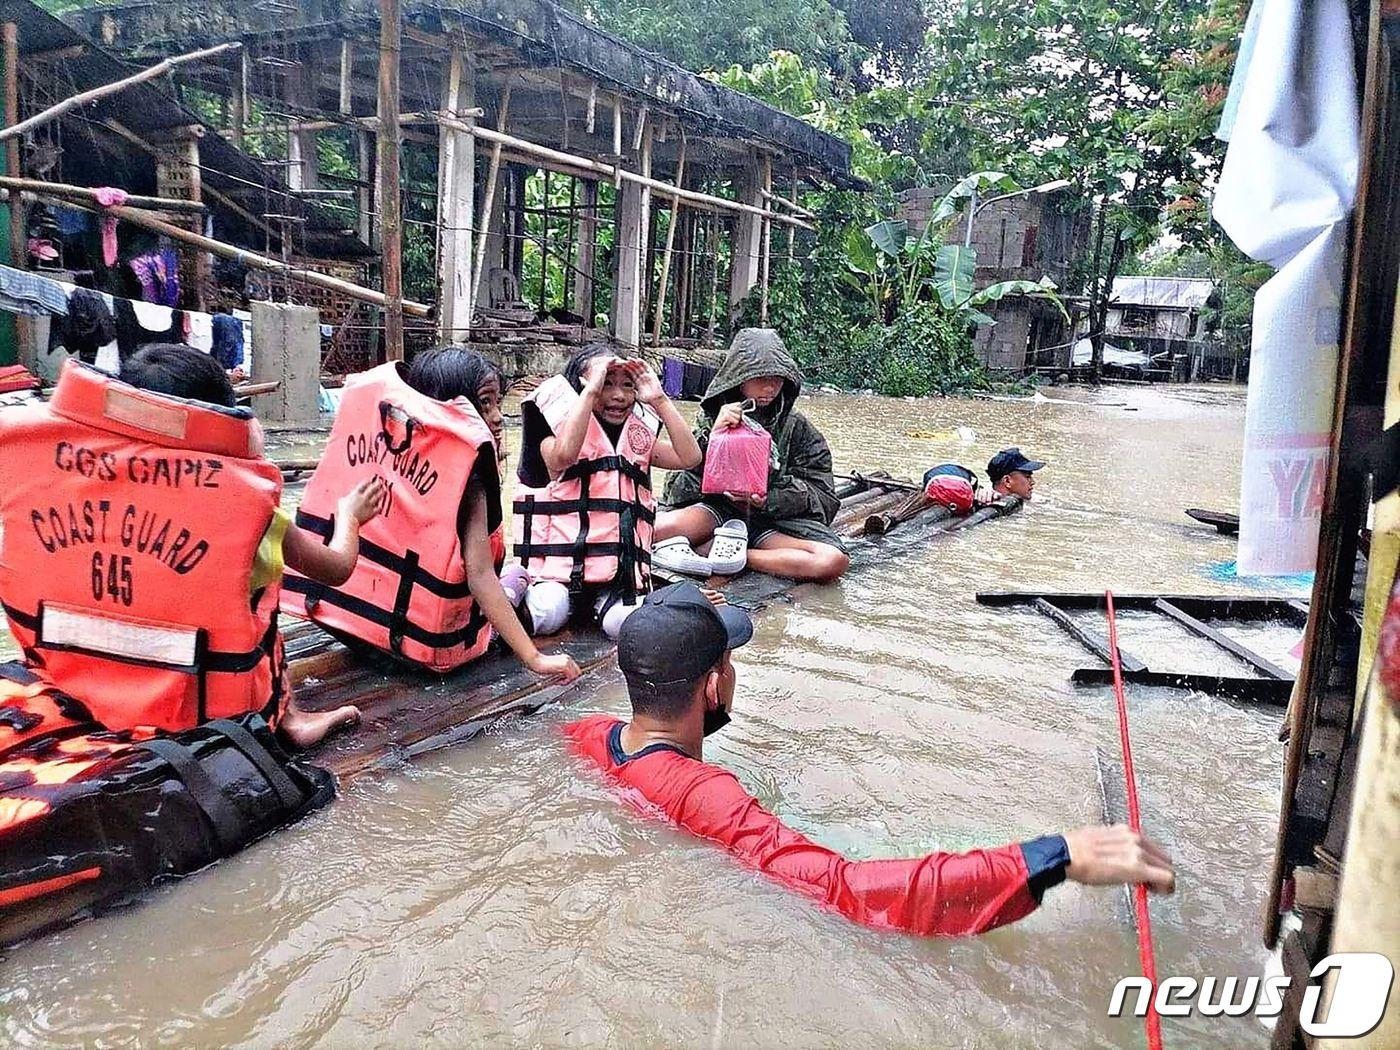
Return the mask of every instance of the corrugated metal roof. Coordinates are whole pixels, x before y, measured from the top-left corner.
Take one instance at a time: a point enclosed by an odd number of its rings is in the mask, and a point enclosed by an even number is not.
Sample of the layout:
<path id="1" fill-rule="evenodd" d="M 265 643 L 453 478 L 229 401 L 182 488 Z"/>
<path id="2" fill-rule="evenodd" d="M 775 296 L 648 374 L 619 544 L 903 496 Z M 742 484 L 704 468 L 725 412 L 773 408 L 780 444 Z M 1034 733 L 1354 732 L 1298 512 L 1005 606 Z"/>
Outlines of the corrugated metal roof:
<path id="1" fill-rule="evenodd" d="M 1139 276 L 1123 276 L 1114 279 L 1111 302 L 1116 305 L 1148 306 L 1157 308 L 1188 309 L 1205 307 L 1215 289 L 1215 282 L 1208 278 L 1194 278 Z"/>

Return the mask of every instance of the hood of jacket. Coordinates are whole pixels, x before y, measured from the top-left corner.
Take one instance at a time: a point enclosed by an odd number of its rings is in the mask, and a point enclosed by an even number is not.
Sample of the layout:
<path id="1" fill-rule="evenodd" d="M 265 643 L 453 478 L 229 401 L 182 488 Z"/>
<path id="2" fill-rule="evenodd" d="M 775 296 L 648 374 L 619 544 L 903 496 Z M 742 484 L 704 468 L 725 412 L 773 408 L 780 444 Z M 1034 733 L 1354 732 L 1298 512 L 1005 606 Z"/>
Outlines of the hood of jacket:
<path id="1" fill-rule="evenodd" d="M 782 339 L 775 330 L 766 328 L 744 328 L 735 334 L 726 357 L 701 401 L 701 409 L 713 420 L 725 404 L 741 400 L 740 386 L 750 379 L 774 376 L 782 378 L 784 385 L 782 396 L 783 403 L 772 423 L 776 423 L 789 414 L 801 390 L 801 373 L 796 363 L 787 351 Z"/>

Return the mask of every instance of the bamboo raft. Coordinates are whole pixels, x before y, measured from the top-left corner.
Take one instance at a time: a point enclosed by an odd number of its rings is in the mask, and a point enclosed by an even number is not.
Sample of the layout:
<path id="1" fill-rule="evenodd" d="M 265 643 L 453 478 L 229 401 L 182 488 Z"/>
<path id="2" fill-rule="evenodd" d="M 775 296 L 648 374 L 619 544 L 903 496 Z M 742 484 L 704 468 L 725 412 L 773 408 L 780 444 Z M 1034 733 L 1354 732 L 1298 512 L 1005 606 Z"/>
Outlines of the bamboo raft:
<path id="1" fill-rule="evenodd" d="M 356 729 L 337 734 L 308 753 L 310 759 L 345 780 L 472 737 L 498 718 L 533 712 L 559 699 L 573 687 L 540 680 L 507 651 L 492 650 L 484 657 L 446 676 L 417 671 L 380 654 L 351 649 L 313 624 L 297 621 L 283 625 L 289 668 L 299 704 L 308 710 L 328 710 L 352 702 L 362 710 L 362 722 Z M 960 518 L 924 499 L 912 483 L 877 475 L 855 477 L 837 490 L 843 502 L 833 526 L 851 545 L 853 571 L 869 563 L 885 546 L 882 535 L 900 524 L 915 523 L 903 533 L 914 544 L 938 533 L 954 531 L 1015 512 L 1022 502 L 1014 496 Z M 735 606 L 755 610 L 798 589 L 796 582 L 749 572 L 732 578 L 712 580 Z M 547 650 L 568 652 L 586 675 L 613 664 L 614 645 L 595 630 L 571 630 L 546 640 Z"/>

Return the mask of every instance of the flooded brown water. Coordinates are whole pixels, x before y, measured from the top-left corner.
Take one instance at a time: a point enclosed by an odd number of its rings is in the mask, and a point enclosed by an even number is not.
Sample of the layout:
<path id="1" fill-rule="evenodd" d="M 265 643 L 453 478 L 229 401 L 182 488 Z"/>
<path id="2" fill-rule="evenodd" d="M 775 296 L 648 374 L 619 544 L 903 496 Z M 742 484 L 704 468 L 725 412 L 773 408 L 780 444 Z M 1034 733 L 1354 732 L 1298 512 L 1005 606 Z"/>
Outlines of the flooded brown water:
<path id="1" fill-rule="evenodd" d="M 924 940 L 861 929 L 743 870 L 718 851 L 624 807 L 565 753 L 559 726 L 587 710 L 624 711 L 625 696 L 615 676 L 576 689 L 567 706 L 498 728 L 471 743 L 352 784 L 328 811 L 140 904 L 21 947 L 0 961 L 0 1042 L 14 1046 L 273 1046 L 1140 1047 L 1141 1022 L 1105 1016 L 1111 987 L 1138 965 L 1121 893 L 1062 886 L 1029 921 L 976 940 Z M 706 748 L 782 816 L 810 835 L 862 857 L 997 844 L 1100 820 L 1094 748 L 1118 746 L 1111 692 L 1071 686 L 1068 672 L 1094 660 L 1033 613 L 987 609 L 972 601 L 977 589 L 1243 591 L 1207 576 L 1207 565 L 1233 557 L 1233 542 L 1191 526 L 1181 508 L 1235 506 L 1244 404 L 1242 390 L 1050 391 L 1083 404 L 894 400 L 830 394 L 802 404 L 831 441 L 839 466 L 912 474 L 950 458 L 981 468 L 991 453 L 1011 442 L 1048 461 L 1033 505 L 1018 516 L 940 540 L 763 614 L 754 642 L 742 652 L 735 723 Z M 1180 691 L 1132 689 L 1130 701 L 1144 824 L 1169 844 L 1179 862 L 1179 895 L 1153 907 L 1160 974 L 1256 975 L 1266 959 L 1258 934 L 1279 795 L 1278 709 L 1249 709 Z M 1125 616 L 1122 642 L 1167 667 L 1219 659 L 1152 620 Z M 1268 1034 L 1252 1020 L 1166 1021 L 1169 1046 L 1264 1047 Z M 1297 637 L 1283 626 L 1253 631 L 1262 648 L 1283 654 Z"/>

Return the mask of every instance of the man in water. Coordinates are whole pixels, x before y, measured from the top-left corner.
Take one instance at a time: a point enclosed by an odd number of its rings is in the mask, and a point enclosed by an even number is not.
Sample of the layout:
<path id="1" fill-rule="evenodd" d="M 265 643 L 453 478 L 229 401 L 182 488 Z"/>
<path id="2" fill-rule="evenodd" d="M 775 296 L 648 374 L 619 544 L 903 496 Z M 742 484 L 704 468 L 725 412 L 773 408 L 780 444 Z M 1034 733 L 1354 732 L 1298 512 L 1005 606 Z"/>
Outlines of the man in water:
<path id="1" fill-rule="evenodd" d="M 736 684 L 730 652 L 753 636 L 748 615 L 732 606 L 713 606 L 693 583 L 681 583 L 652 592 L 624 623 L 618 640 L 618 661 L 626 680 L 632 708 L 631 722 L 597 714 L 567 727 L 576 751 L 596 763 L 609 779 L 658 809 L 681 828 L 721 845 L 746 865 L 864 925 L 924 935 L 971 935 L 1014 922 L 1035 910 L 1047 890 L 1065 880 L 1101 886 L 1143 882 L 1160 894 L 1174 891 L 1173 866 L 1160 847 L 1123 827 L 1094 826 L 997 848 L 958 854 L 937 852 L 914 858 L 853 861 L 798 834 L 761 806 L 730 772 L 703 760 L 703 737 L 728 722 Z"/>
<path id="2" fill-rule="evenodd" d="M 1024 501 L 1031 501 L 1034 487 L 1034 473 L 1046 466 L 1045 462 L 1030 459 L 1023 455 L 1019 447 L 1010 447 L 999 452 L 989 460 L 987 469 L 990 483 L 997 496 L 1016 495 Z"/>

